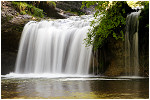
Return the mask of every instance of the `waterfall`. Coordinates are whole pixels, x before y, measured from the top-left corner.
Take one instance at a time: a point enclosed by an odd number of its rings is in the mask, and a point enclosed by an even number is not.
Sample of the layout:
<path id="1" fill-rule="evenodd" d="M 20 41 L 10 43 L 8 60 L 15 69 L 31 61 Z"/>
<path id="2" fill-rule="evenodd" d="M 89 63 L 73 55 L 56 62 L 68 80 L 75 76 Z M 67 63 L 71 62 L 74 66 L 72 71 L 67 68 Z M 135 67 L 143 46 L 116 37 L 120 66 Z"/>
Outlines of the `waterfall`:
<path id="1" fill-rule="evenodd" d="M 62 19 L 51 21 L 43 21 L 39 22 L 31 21 L 26 24 L 23 30 L 22 34 L 18 53 L 17 58 L 15 69 L 15 73 L 53 73 L 74 74 L 88 74 L 89 72 L 90 61 L 92 52 L 92 46 L 88 47 L 86 47 L 84 43 L 83 43 L 89 28 L 91 28 L 90 25 L 90 21 L 93 20 L 91 16 L 85 16 L 77 17 L 79 16 L 75 16 L 67 19 Z"/>
<path id="2" fill-rule="evenodd" d="M 141 11 L 137 11 L 139 12 L 133 12 L 129 15 L 127 16 L 126 23 L 126 27 L 125 42 L 125 71 L 127 76 L 139 76 L 139 63 L 138 48 L 138 30 L 139 22 L 138 18 L 140 14 Z"/>

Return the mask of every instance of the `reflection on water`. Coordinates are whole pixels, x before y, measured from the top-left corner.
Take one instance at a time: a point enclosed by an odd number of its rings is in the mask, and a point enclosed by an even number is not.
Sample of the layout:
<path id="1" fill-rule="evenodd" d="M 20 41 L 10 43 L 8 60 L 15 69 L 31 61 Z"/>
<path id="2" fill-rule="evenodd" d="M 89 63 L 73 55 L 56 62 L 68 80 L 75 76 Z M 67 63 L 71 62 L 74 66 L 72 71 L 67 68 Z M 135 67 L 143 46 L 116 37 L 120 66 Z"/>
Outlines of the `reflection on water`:
<path id="1" fill-rule="evenodd" d="M 30 82 L 26 82 L 28 83 L 21 84 L 17 86 L 17 92 L 20 92 L 19 96 L 26 96 L 37 97 L 37 96 L 46 98 L 51 97 L 67 96 L 70 94 L 68 93 L 75 92 L 80 92 L 91 91 L 90 88 L 89 82 L 83 83 L 85 82 L 79 82 L 75 83 L 69 82 L 62 82 L 55 80 L 41 79 L 43 80 L 37 80 Z"/>
<path id="2" fill-rule="evenodd" d="M 66 79 L 68 78 L 57 78 L 53 79 L 45 78 L 21 79 L 17 78 L 19 79 L 14 78 L 10 79 L 2 78 L 2 98 L 48 98 L 89 98 L 93 99 L 98 98 L 109 98 L 107 99 L 114 98 L 129 98 L 149 98 L 149 83 L 148 79 L 140 79 L 120 80 L 92 80 L 92 77 L 91 80 L 76 80 L 75 78 L 71 78 L 67 80 Z"/>

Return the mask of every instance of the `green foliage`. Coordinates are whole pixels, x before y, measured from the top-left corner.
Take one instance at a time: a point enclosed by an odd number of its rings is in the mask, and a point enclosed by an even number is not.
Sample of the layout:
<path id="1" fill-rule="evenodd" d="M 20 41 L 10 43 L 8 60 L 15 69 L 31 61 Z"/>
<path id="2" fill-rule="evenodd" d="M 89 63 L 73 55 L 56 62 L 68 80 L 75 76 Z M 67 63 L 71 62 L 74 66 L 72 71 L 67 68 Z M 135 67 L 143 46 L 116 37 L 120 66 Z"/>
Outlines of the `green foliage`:
<path id="1" fill-rule="evenodd" d="M 21 11 L 20 14 L 23 15 L 28 14 L 24 11 Z"/>
<path id="2" fill-rule="evenodd" d="M 144 8 L 143 8 L 141 13 L 139 19 L 141 21 L 144 26 L 143 28 L 147 28 L 147 30 L 149 30 L 149 1 L 141 1 L 141 2 L 137 2 L 140 3 L 141 6 L 144 6 Z M 143 23 L 143 22 L 145 22 Z M 144 24 L 145 24 L 145 25 Z"/>
<path id="3" fill-rule="evenodd" d="M 149 5 L 149 1 L 139 1 L 135 3 L 138 4 L 140 6 L 144 6 Z"/>
<path id="4" fill-rule="evenodd" d="M 34 11 L 33 15 L 36 16 L 43 18 L 44 17 L 43 10 L 35 7 L 34 6 L 33 13 Z"/>
<path id="5" fill-rule="evenodd" d="M 18 26 L 14 25 L 13 27 L 12 25 L 12 29 L 13 31 L 22 32 L 23 28 L 23 26 Z"/>
<path id="6" fill-rule="evenodd" d="M 6 20 L 9 21 L 14 17 L 12 16 L 6 15 Z"/>
<path id="7" fill-rule="evenodd" d="M 43 10 L 35 7 L 35 6 L 28 4 L 24 2 L 18 2 L 12 1 L 12 3 L 16 9 L 20 12 L 20 14 L 24 15 L 25 14 L 29 14 L 36 17 L 40 17 L 43 18 L 44 16 Z"/>
<path id="8" fill-rule="evenodd" d="M 53 1 L 47 1 L 47 4 L 50 6 L 55 8 L 56 7 L 56 3 Z"/>
<path id="9" fill-rule="evenodd" d="M 80 16 L 81 15 L 85 15 L 85 13 L 81 11 L 77 11 L 77 15 Z"/>
<path id="10" fill-rule="evenodd" d="M 93 20 L 91 23 L 91 25 L 93 28 L 89 30 L 88 35 L 87 33 L 87 38 L 85 39 L 86 43 L 87 46 L 92 45 L 94 45 L 95 49 L 101 47 L 104 42 L 108 37 L 108 36 L 112 35 L 115 39 L 120 39 L 120 38 L 124 40 L 124 34 L 123 30 L 125 26 L 126 22 L 126 20 L 124 16 L 125 12 L 125 9 L 122 9 L 125 2 L 114 1 L 111 3 L 108 1 L 85 1 L 81 3 L 83 4 L 81 8 L 85 7 L 83 6 L 90 7 L 91 5 L 95 5 L 95 12 L 94 16 L 96 20 Z"/>

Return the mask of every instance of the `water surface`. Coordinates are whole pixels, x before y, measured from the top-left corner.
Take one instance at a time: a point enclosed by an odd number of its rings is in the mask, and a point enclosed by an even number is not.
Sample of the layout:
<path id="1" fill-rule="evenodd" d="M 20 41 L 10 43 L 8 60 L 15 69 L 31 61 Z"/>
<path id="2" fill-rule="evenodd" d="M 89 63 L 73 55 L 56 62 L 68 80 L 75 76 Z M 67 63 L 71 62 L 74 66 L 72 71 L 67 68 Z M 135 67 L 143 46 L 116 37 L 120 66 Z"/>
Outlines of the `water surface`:
<path id="1" fill-rule="evenodd" d="M 102 77 L 104 78 L 94 77 L 69 77 L 49 78 L 14 78 L 2 77 L 1 84 L 2 95 L 2 99 L 19 99 L 35 99 L 37 98 L 42 99 L 46 98 L 51 99 L 56 98 L 54 99 L 60 98 L 60 99 L 64 98 L 71 99 L 78 99 L 76 98 L 85 99 L 85 98 L 92 99 L 148 99 L 149 97 L 149 79 L 147 78 L 131 78 L 133 79 L 125 78 L 110 78 Z"/>

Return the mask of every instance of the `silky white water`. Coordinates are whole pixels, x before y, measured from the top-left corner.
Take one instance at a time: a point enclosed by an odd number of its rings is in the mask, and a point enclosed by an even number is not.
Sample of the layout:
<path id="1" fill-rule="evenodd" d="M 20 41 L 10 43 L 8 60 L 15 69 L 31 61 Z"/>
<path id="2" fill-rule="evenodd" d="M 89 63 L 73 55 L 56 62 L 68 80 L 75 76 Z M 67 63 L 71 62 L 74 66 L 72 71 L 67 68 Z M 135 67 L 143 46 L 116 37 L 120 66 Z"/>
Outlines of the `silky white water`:
<path id="1" fill-rule="evenodd" d="M 88 47 L 85 46 L 84 41 L 85 38 L 88 31 L 91 27 L 90 26 L 90 21 L 92 20 L 92 16 L 83 16 L 79 17 L 75 16 L 67 19 L 62 19 L 51 21 L 43 21 L 39 22 L 31 21 L 26 24 L 23 30 L 22 34 L 18 53 L 17 58 L 15 69 L 15 73 L 23 73 L 21 74 L 29 73 L 33 73 L 37 74 L 42 73 L 55 73 L 68 74 L 72 74 L 87 75 L 89 72 L 89 68 L 92 51 L 92 46 Z"/>
<path id="2" fill-rule="evenodd" d="M 127 16 L 126 25 L 125 43 L 125 67 L 126 75 L 129 76 L 139 76 L 139 58 L 138 54 L 139 56 L 138 51 L 138 30 L 139 22 L 138 18 L 140 14 L 141 11 L 137 11 L 139 12 L 133 12 L 129 15 Z"/>
<path id="3" fill-rule="evenodd" d="M 70 75 L 89 75 L 90 63 L 90 61 L 92 61 L 92 66 L 93 66 L 92 70 L 93 76 L 96 72 L 98 75 L 99 71 L 97 62 L 96 64 L 94 58 L 95 57 L 90 57 L 95 55 L 97 60 L 99 55 L 94 52 L 94 54 L 92 54 L 92 46 L 88 47 L 85 46 L 84 41 L 85 38 L 88 31 L 91 27 L 90 25 L 90 21 L 94 19 L 93 18 L 92 16 L 75 16 L 67 19 L 62 19 L 51 21 L 43 21 L 39 22 L 31 21 L 26 24 L 23 31 L 20 43 L 15 69 L 15 73 L 27 74 L 31 73 L 36 74 L 43 74 L 45 73 L 58 75 L 62 75 L 66 74 L 67 76 Z M 134 12 L 127 16 L 126 26 L 125 43 L 125 68 L 126 76 L 139 76 L 139 72 L 138 43 L 138 17 L 140 13 L 140 11 L 138 12 Z"/>

